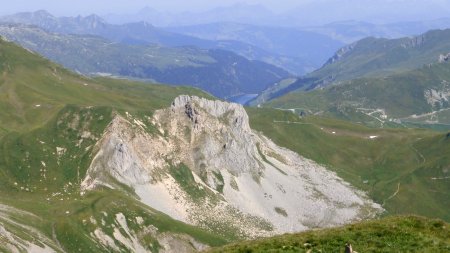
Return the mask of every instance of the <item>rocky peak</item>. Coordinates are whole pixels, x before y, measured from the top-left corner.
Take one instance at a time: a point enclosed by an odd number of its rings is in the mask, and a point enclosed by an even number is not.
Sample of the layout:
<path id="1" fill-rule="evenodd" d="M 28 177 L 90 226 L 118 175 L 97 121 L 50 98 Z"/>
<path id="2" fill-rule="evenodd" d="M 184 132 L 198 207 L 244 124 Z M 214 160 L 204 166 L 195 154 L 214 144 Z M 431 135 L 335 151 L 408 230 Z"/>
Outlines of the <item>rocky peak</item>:
<path id="1" fill-rule="evenodd" d="M 189 119 L 195 123 L 199 124 L 199 120 L 200 112 L 202 111 L 211 116 L 217 118 L 222 118 L 226 117 L 231 120 L 230 125 L 231 127 L 240 129 L 244 131 L 250 132 L 249 119 L 247 114 L 243 106 L 235 103 L 231 103 L 218 100 L 210 100 L 193 96 L 182 95 L 174 99 L 171 107 L 173 112 L 177 110 L 183 110 Z"/>
<path id="2" fill-rule="evenodd" d="M 84 20 L 84 21 L 92 23 L 106 23 L 106 21 L 101 17 L 95 14 L 92 14 L 83 18 Z"/>
<path id="3" fill-rule="evenodd" d="M 357 42 L 354 43 L 347 46 L 343 47 L 336 52 L 335 55 L 328 60 L 324 65 L 324 66 L 332 64 L 340 60 L 354 49 L 357 44 Z"/>
<path id="4" fill-rule="evenodd" d="M 28 23 L 32 21 L 37 22 L 35 21 L 45 22 L 49 20 L 53 20 L 56 18 L 52 14 L 45 10 L 37 10 L 39 11 L 29 12 L 23 12 L 8 16 L 5 16 L 1 18 L 3 19 L 7 18 L 6 19 L 10 21 L 13 21 L 19 23 L 25 22 L 23 23 Z"/>
<path id="5" fill-rule="evenodd" d="M 99 142 L 96 147 L 97 152 L 89 168 L 82 185 L 83 190 L 88 190 L 100 185 L 115 188 L 119 185 L 114 180 L 133 189 L 142 202 L 179 220 L 213 230 L 222 227 L 232 228 L 241 235 L 249 237 L 304 230 L 310 227 L 321 227 L 341 224 L 370 217 L 379 211 L 380 207 L 371 202 L 363 193 L 354 189 L 327 169 L 288 150 L 280 147 L 267 138 L 250 128 L 248 116 L 242 105 L 220 101 L 215 101 L 193 96 L 179 96 L 174 100 L 169 108 L 158 110 L 151 117 L 137 118 L 130 114 L 116 116 Z M 146 127 L 150 125 L 158 131 L 151 133 Z"/>
<path id="6" fill-rule="evenodd" d="M 34 17 L 37 18 L 51 18 L 51 19 L 55 18 L 52 14 L 45 10 L 39 10 L 37 11 L 36 11 L 30 14 Z"/>
<path id="7" fill-rule="evenodd" d="M 407 42 L 402 44 L 402 47 L 407 48 L 414 48 L 422 46 L 426 41 L 426 35 L 421 35 L 409 39 Z"/>

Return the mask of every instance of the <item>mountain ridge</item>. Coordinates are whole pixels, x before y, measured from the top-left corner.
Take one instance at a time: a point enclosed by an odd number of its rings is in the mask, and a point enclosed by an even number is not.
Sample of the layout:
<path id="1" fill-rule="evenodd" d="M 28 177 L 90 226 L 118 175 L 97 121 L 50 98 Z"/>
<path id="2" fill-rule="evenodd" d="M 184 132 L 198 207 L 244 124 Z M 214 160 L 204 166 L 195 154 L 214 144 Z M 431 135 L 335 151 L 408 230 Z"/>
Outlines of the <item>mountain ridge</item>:
<path id="1" fill-rule="evenodd" d="M 144 46 L 115 43 L 95 36 L 63 35 L 49 33 L 37 27 L 31 26 L 10 24 L 12 25 L 0 25 L 0 32 L 3 36 L 43 55 L 71 69 L 87 75 L 97 74 L 119 76 L 151 80 L 174 85 L 189 85 L 199 87 L 219 97 L 224 98 L 245 93 L 258 93 L 274 81 L 289 75 L 286 71 L 271 65 L 257 61 L 251 61 L 234 53 L 218 49 L 214 50 L 200 49 L 189 47 L 172 48 L 155 45 Z M 257 73 L 257 75 L 252 75 L 248 72 Z"/>
<path id="2" fill-rule="evenodd" d="M 446 56 L 450 50 L 447 41 L 450 41 L 450 29 L 444 30 L 434 30 L 418 36 L 391 40 L 369 37 L 342 48 L 319 69 L 305 76 L 292 81 L 287 85 L 278 85 L 272 86 L 253 101 L 251 105 L 264 104 L 281 108 L 296 108 L 304 113 L 323 113 L 361 122 L 368 122 L 373 126 L 393 125 L 398 122 L 401 127 L 402 120 L 423 123 L 448 124 L 446 112 L 439 112 L 447 109 L 447 97 L 445 84 L 448 78 Z M 440 114 L 437 120 L 434 114 Z M 430 114 L 428 118 L 425 114 Z"/>
<path id="3" fill-rule="evenodd" d="M 258 60 L 284 68 L 288 68 L 291 71 L 299 71 L 303 73 L 303 69 L 311 68 L 307 59 L 298 59 L 272 52 L 258 46 L 241 41 L 231 40 L 222 40 L 216 41 L 203 39 L 179 33 L 175 33 L 166 29 L 156 27 L 145 21 L 139 21 L 119 25 L 108 23 L 100 17 L 94 14 L 86 17 L 79 16 L 75 17 L 56 17 L 45 11 L 41 11 L 46 15 L 37 13 L 21 13 L 13 15 L 0 17 L 0 21 L 14 23 L 35 25 L 47 31 L 62 34 L 94 35 L 102 37 L 112 41 L 132 45 L 139 45 L 158 44 L 169 47 L 192 46 L 204 49 L 221 49 L 231 51 L 252 60 Z M 289 65 L 294 63 L 295 67 Z"/>

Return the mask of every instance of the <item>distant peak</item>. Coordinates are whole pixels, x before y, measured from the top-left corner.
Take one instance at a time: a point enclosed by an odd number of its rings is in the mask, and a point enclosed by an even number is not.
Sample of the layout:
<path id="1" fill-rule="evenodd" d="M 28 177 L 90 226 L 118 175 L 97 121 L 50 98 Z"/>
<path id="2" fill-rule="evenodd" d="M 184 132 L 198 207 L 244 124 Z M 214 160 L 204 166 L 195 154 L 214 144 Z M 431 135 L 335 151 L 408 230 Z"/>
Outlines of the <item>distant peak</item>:
<path id="1" fill-rule="evenodd" d="M 146 21 L 137 21 L 139 22 L 134 22 L 125 24 L 126 26 L 131 27 L 138 27 L 151 28 L 155 28 L 155 26 L 152 26 L 154 25 Z"/>
<path id="2" fill-rule="evenodd" d="M 141 24 L 145 27 L 154 27 L 152 24 L 146 21 L 142 21 L 138 23 Z"/>
<path id="3" fill-rule="evenodd" d="M 95 14 L 92 14 L 84 17 L 82 16 L 78 16 L 74 18 L 77 22 L 86 24 L 90 26 L 92 27 L 90 28 L 95 28 L 100 25 L 106 25 L 107 23 L 108 22 L 101 17 Z"/>
<path id="4" fill-rule="evenodd" d="M 261 4 L 260 4 L 239 3 L 239 2 L 232 5 L 224 6 L 216 8 L 215 8 L 216 10 L 225 9 L 238 10 L 257 11 L 270 12 L 265 6 Z"/>
<path id="5" fill-rule="evenodd" d="M 92 14 L 87 16 L 83 19 L 89 20 L 101 22 L 105 22 L 105 20 L 101 17 L 95 14 Z"/>
<path id="6" fill-rule="evenodd" d="M 53 17 L 53 15 L 47 11 L 45 10 L 37 10 L 39 11 L 35 11 L 33 14 L 38 16 Z"/>
<path id="7" fill-rule="evenodd" d="M 139 13 L 155 12 L 157 12 L 159 11 L 155 9 L 148 6 L 146 6 L 140 10 Z"/>

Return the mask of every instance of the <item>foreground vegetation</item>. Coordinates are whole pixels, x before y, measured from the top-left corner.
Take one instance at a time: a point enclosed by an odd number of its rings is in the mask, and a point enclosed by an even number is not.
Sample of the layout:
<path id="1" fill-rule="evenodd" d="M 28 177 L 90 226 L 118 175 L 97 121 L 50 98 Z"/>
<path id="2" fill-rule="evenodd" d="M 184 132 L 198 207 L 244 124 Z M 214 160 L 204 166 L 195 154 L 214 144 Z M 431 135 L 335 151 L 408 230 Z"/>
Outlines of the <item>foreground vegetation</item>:
<path id="1" fill-rule="evenodd" d="M 319 230 L 296 234 L 288 234 L 271 238 L 245 242 L 230 245 L 220 248 L 213 248 L 206 252 L 243 252 L 247 253 L 256 252 L 344 252 L 344 247 L 346 243 L 350 243 L 355 251 L 360 252 L 437 252 L 450 252 L 450 229 L 449 224 L 439 220 L 429 219 L 413 216 L 400 217 L 402 216 L 357 223 L 338 228 Z"/>

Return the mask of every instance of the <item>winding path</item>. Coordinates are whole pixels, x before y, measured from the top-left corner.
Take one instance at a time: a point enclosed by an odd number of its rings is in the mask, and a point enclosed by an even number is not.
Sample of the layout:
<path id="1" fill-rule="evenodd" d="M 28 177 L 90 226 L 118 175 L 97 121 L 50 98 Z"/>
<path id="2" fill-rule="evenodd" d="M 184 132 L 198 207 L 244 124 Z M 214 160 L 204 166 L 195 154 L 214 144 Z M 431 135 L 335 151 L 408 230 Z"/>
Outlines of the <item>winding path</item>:
<path id="1" fill-rule="evenodd" d="M 399 193 L 400 189 L 400 183 L 398 183 L 397 188 L 397 189 L 391 196 L 384 200 L 382 206 L 384 206 L 386 201 L 387 201 L 393 198 Z"/>
<path id="2" fill-rule="evenodd" d="M 426 159 L 423 154 L 416 149 L 413 145 L 413 144 L 408 145 L 410 146 L 410 147 L 422 160 L 421 164 L 424 164 L 426 161 Z"/>

